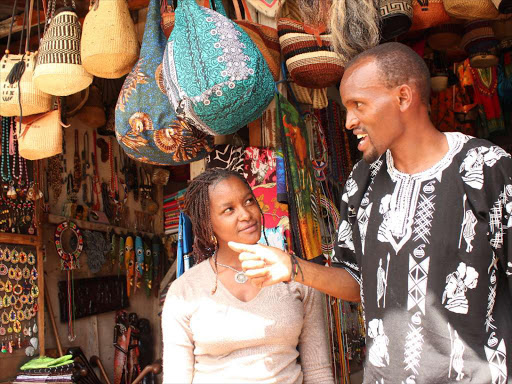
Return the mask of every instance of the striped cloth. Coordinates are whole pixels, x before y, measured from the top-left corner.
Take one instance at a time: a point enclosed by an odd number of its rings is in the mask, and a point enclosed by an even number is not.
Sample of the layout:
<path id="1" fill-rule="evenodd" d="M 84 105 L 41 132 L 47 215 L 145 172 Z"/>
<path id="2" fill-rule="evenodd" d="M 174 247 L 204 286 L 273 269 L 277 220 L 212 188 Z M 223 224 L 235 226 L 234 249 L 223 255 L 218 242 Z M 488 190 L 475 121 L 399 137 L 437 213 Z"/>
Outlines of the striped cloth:
<path id="1" fill-rule="evenodd" d="M 164 232 L 166 235 L 176 233 L 178 232 L 179 216 L 181 206 L 182 207 L 185 194 L 186 188 L 166 196 L 164 196 L 163 204 L 164 226 Z"/>

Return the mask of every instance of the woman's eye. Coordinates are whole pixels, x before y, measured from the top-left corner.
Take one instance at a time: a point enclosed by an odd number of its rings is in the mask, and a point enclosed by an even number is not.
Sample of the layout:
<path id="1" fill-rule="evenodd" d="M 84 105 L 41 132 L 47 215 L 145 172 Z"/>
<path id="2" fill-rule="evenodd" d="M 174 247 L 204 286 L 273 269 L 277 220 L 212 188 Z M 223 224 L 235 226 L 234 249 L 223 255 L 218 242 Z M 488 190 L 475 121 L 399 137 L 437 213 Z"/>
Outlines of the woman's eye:
<path id="1" fill-rule="evenodd" d="M 224 211 L 224 213 L 229 213 L 234 209 L 230 208 L 226 208 Z"/>
<path id="2" fill-rule="evenodd" d="M 246 204 L 246 205 L 250 205 L 250 204 L 254 203 L 255 199 L 254 201 L 254 198 L 250 197 L 252 198 L 247 199 Z"/>
<path id="3" fill-rule="evenodd" d="M 362 105 L 362 103 L 360 102 L 355 102 L 356 108 L 360 108 Z"/>

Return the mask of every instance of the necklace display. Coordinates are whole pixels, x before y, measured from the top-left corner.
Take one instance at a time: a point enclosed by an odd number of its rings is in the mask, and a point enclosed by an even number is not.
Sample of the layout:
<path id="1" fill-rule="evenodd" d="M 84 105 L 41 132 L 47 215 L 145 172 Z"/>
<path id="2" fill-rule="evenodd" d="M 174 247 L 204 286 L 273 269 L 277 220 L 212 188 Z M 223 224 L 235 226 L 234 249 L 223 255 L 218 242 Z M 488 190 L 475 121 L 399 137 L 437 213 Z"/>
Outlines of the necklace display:
<path id="1" fill-rule="evenodd" d="M 218 262 L 217 259 L 216 254 L 214 257 L 214 261 L 215 265 L 224 267 L 236 272 L 235 276 L 234 277 L 235 282 L 239 284 L 243 284 L 247 282 L 248 278 L 243 271 L 240 271 L 233 267 L 228 265 L 224 264 Z"/>
<path id="2" fill-rule="evenodd" d="M 15 132 L 13 118 L 2 118 L 1 158 L 0 163 L 2 183 L 0 187 L 0 232 L 5 232 L 23 234 L 34 234 L 35 230 L 32 224 L 34 213 L 34 201 L 30 196 L 30 192 L 32 185 L 29 178 L 26 160 L 19 155 L 17 138 Z"/>
<path id="3" fill-rule="evenodd" d="M 17 349 L 26 348 L 25 352 L 33 354 L 38 344 L 38 340 L 36 336 L 38 329 L 36 322 L 36 314 L 38 310 L 37 299 L 39 295 L 37 262 L 34 249 L 11 245 L 0 244 L 0 355 L 10 353 Z"/>

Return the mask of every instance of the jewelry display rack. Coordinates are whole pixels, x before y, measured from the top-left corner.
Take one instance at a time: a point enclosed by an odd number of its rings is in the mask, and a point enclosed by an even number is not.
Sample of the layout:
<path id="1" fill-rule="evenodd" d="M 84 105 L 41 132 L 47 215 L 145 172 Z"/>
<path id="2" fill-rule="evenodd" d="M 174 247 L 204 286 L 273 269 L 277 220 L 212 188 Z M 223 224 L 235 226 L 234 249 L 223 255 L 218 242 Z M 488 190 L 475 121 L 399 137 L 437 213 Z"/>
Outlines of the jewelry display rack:
<path id="1" fill-rule="evenodd" d="M 38 339 L 39 356 L 45 356 L 45 338 L 44 325 L 45 321 L 44 314 L 45 305 L 44 284 L 43 257 L 44 253 L 43 250 L 42 231 L 40 226 L 37 231 L 37 235 L 31 235 L 15 234 L 0 232 L 0 244 L 9 244 L 24 246 L 22 245 L 35 247 L 37 260 L 37 283 L 40 293 L 37 298 L 38 309 L 37 313 Z M 8 370 L 14 369 L 13 374 L 17 371 L 22 362 L 29 359 L 25 354 L 25 348 L 15 349 L 12 354 L 4 354 L 0 357 L 0 361 L 4 367 Z"/>

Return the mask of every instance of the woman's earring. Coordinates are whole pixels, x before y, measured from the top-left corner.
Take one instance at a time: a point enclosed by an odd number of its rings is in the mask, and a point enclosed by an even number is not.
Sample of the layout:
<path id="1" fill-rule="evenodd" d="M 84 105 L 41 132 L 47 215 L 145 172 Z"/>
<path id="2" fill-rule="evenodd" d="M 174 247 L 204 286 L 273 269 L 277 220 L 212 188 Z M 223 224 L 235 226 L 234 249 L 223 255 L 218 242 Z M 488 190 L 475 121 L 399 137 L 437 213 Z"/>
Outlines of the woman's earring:
<path id="1" fill-rule="evenodd" d="M 218 242 L 217 239 L 215 235 L 212 235 L 211 237 L 211 241 L 214 245 L 214 247 L 216 250 L 218 246 Z"/>

